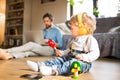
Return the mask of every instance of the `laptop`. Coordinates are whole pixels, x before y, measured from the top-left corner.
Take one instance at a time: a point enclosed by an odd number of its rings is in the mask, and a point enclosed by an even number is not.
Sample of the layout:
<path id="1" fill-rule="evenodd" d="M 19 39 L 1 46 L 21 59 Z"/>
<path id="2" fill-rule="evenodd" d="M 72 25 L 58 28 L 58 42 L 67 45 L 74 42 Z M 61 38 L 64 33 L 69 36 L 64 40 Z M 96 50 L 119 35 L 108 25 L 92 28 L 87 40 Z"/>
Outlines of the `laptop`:
<path id="1" fill-rule="evenodd" d="M 24 35 L 25 40 L 25 44 L 27 42 L 31 42 L 29 41 L 34 42 L 35 42 L 44 46 L 49 45 L 44 43 L 44 38 L 42 32 L 43 31 L 26 31 Z"/>

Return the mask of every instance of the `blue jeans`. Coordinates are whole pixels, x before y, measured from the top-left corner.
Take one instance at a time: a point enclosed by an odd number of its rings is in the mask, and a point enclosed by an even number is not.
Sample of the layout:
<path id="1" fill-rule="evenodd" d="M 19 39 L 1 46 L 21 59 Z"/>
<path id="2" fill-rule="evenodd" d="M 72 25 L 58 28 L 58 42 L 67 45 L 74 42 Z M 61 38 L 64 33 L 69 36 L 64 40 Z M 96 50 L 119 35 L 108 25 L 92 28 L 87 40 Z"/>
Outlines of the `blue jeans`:
<path id="1" fill-rule="evenodd" d="M 77 61 L 81 64 L 81 68 L 79 73 L 89 72 L 87 71 L 89 71 L 91 67 L 91 63 L 84 62 L 76 59 L 74 58 L 70 59 L 66 57 L 57 57 L 53 58 L 54 59 L 44 61 L 45 65 L 48 66 L 52 66 L 57 65 L 58 74 L 62 75 L 70 73 L 71 75 L 71 65 L 73 61 Z"/>

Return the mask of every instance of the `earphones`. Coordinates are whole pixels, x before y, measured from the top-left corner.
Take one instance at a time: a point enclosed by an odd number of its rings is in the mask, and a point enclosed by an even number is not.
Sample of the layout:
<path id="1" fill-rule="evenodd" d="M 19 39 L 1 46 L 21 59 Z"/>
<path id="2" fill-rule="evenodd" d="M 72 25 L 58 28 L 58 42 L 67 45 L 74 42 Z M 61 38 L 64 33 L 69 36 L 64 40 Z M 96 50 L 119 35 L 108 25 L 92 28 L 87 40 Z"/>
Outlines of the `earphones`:
<path id="1" fill-rule="evenodd" d="M 88 34 L 87 27 L 83 24 L 82 19 L 82 15 L 83 17 L 84 12 L 82 12 L 77 15 L 78 25 L 78 31 L 79 35 L 83 35 Z"/>

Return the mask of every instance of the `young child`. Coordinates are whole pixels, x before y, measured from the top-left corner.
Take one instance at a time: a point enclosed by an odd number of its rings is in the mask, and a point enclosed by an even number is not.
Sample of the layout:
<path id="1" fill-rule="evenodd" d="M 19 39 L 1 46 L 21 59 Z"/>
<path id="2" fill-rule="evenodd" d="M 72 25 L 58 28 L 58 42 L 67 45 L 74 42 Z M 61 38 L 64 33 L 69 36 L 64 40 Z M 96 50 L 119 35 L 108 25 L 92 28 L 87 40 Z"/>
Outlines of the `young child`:
<path id="1" fill-rule="evenodd" d="M 92 62 L 98 58 L 100 54 L 98 44 L 96 40 L 93 36 L 94 35 L 92 35 L 94 31 L 96 28 L 95 23 L 96 25 L 95 20 L 96 19 L 90 16 L 86 13 L 84 12 L 82 12 L 72 17 L 71 18 L 69 23 L 73 37 L 75 38 L 71 43 L 69 48 L 63 51 L 59 50 L 56 50 L 56 55 L 60 55 L 60 57 L 56 57 L 50 60 L 47 60 L 43 62 L 37 62 L 27 61 L 28 66 L 33 70 L 36 71 L 40 72 L 43 75 L 61 75 L 71 73 L 71 65 L 73 61 L 77 61 L 81 64 L 81 68 L 79 73 L 89 72 L 88 71 L 90 70 L 91 66 L 91 62 Z"/>

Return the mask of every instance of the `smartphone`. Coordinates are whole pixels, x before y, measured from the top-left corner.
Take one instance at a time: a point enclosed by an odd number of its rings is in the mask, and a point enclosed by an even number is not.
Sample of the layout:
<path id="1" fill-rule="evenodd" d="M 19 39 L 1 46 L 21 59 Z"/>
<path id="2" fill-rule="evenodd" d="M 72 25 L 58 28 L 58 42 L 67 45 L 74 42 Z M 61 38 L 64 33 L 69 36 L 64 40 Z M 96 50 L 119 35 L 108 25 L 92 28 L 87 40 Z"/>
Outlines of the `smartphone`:
<path id="1" fill-rule="evenodd" d="M 20 76 L 21 78 L 34 79 L 38 80 L 38 79 L 42 78 L 42 75 L 36 74 L 25 74 Z"/>

